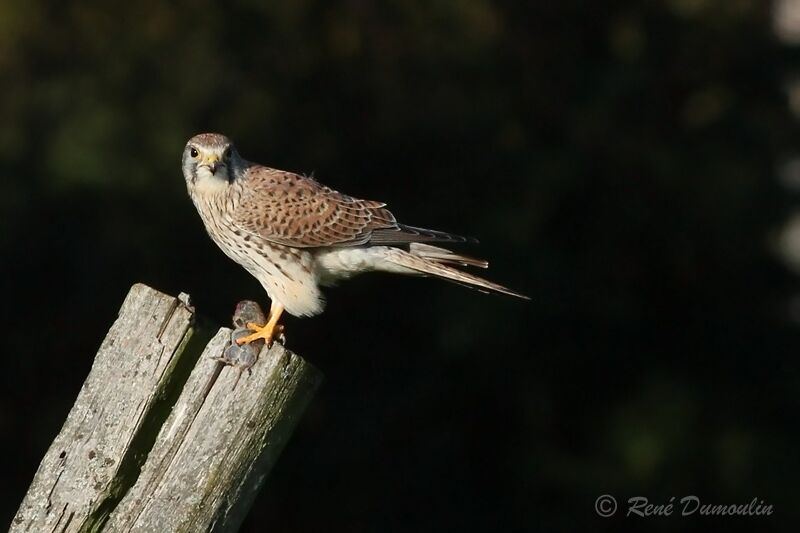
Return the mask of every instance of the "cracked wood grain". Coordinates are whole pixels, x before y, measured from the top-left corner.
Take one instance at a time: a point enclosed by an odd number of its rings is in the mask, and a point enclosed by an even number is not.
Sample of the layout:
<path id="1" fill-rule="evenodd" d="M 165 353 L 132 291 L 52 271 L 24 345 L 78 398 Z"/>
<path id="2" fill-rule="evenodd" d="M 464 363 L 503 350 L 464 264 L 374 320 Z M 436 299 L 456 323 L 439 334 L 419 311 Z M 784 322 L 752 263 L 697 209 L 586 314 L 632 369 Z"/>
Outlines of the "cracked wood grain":
<path id="1" fill-rule="evenodd" d="M 98 508 L 120 496 L 127 475 L 123 470 L 133 464 L 130 444 L 142 427 L 149 411 L 156 403 L 168 382 L 171 365 L 180 358 L 188 341 L 193 336 L 192 313 L 175 298 L 138 284 L 132 287 L 120 310 L 119 315 L 100 346 L 89 374 L 65 423 L 43 458 L 31 485 L 12 523 L 11 531 L 80 531 Z"/>
<path id="2" fill-rule="evenodd" d="M 98 352 L 90 372 L 63 427 L 48 450 L 11 525 L 11 532 L 36 531 L 237 531 L 258 490 L 320 382 L 321 374 L 305 361 L 276 344 L 271 350 L 263 349 L 251 372 L 235 387 L 241 369 L 220 366 L 219 359 L 230 342 L 230 330 L 223 328 L 210 340 L 193 327 L 193 310 L 181 300 L 139 284 L 133 286 Z"/>
<path id="3" fill-rule="evenodd" d="M 162 428 L 147 462 L 137 482 L 110 517 L 105 532 L 184 531 L 236 531 L 271 467 L 274 463 L 320 381 L 320 375 L 306 362 L 277 344 L 269 350 L 263 348 L 251 375 L 240 376 L 240 369 L 226 365 L 206 394 L 208 377 L 219 371 L 217 357 L 229 345 L 232 331 L 224 327 L 210 342 L 186 384 L 182 394 Z"/>

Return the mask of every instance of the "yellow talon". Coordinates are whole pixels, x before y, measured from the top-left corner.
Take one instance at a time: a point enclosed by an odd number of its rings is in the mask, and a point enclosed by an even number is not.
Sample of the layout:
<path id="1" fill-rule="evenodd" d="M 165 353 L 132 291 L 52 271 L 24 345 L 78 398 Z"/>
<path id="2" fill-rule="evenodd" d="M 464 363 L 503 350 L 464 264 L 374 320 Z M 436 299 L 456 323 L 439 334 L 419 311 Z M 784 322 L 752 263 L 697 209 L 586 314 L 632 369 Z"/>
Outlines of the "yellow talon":
<path id="1" fill-rule="evenodd" d="M 263 326 L 260 326 L 254 323 L 248 323 L 246 327 L 254 332 L 248 336 L 241 337 L 236 340 L 237 344 L 241 345 L 250 343 L 260 339 L 264 339 L 267 345 L 271 345 L 273 334 L 273 328 L 269 327 L 269 323 Z"/>
<path id="2" fill-rule="evenodd" d="M 278 321 L 283 311 L 283 305 L 273 302 L 270 311 L 270 317 L 266 324 L 262 326 L 255 323 L 246 323 L 247 329 L 252 330 L 252 334 L 240 338 L 236 340 L 238 345 L 248 344 L 257 340 L 263 339 L 268 347 L 271 347 L 274 338 L 280 336 L 283 330 L 283 325 L 278 325 Z"/>

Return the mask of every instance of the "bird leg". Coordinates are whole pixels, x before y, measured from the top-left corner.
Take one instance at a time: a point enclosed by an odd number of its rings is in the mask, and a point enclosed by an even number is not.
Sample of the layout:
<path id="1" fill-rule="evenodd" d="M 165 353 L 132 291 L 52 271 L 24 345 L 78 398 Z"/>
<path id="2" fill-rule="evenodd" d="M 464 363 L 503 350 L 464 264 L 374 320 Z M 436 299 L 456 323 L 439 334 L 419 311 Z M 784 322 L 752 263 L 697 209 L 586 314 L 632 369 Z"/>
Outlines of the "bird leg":
<path id="1" fill-rule="evenodd" d="M 273 339 L 279 337 L 283 330 L 283 325 L 278 325 L 278 321 L 284 309 L 283 305 L 274 301 L 271 305 L 269 316 L 266 324 L 262 326 L 252 322 L 246 324 L 246 328 L 254 332 L 249 335 L 236 340 L 238 345 L 247 344 L 259 339 L 264 339 L 267 347 L 271 347 Z"/>

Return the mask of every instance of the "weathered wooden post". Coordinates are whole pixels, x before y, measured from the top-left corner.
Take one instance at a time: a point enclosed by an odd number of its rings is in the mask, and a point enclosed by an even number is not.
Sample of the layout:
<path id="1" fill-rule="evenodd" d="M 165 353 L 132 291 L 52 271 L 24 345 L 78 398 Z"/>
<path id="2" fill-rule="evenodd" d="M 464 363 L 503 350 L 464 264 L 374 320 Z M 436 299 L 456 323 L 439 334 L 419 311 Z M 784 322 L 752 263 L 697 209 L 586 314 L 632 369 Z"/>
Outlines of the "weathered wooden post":
<path id="1" fill-rule="evenodd" d="M 194 312 L 185 299 L 174 298 L 139 284 L 133 286 L 96 356 L 94 364 L 60 433 L 51 444 L 11 525 L 11 532 L 164 531 L 203 531 L 236 532 L 263 481 L 322 379 L 315 368 L 277 343 L 269 350 L 262 349 L 257 362 L 240 381 L 241 370 L 218 361 L 231 345 L 231 330 L 223 327 L 211 338 L 194 327 Z"/>

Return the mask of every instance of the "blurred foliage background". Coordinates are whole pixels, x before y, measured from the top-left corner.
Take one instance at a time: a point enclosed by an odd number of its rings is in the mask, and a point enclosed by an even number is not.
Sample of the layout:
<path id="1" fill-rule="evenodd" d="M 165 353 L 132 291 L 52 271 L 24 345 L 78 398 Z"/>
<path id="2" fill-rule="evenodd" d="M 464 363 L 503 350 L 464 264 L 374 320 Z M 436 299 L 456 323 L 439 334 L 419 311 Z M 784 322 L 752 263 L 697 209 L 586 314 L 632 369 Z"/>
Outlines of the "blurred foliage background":
<path id="1" fill-rule="evenodd" d="M 776 252 L 783 227 L 797 205 L 799 180 L 778 178 L 798 150 L 798 127 L 787 88 L 798 68 L 798 47 L 774 34 L 774 3 L 763 0 L 578 1 L 510 0 L 135 2 L 5 0 L 0 5 L 0 272 L 3 306 L 4 371 L 0 375 L 0 430 L 6 459 L 1 516 L 9 523 L 46 448 L 59 429 L 128 288 L 137 280 L 174 294 L 189 291 L 201 313 L 226 325 L 238 299 L 267 300 L 259 284 L 212 245 L 186 194 L 178 160 L 187 138 L 200 131 L 221 131 L 235 139 L 244 157 L 280 168 L 314 173 L 321 182 L 355 196 L 383 200 L 405 222 L 476 236 L 493 266 L 488 276 L 534 297 L 528 304 L 430 280 L 368 275 L 330 292 L 327 313 L 310 320 L 287 319 L 288 346 L 323 369 L 327 379 L 256 503 L 243 531 L 362 531 L 707 530 L 712 519 L 600 519 L 593 509 L 597 495 L 646 496 L 656 503 L 692 493 L 709 503 L 748 503 L 754 496 L 775 505 L 773 518 L 725 519 L 726 530 L 779 529 L 800 519 L 794 482 L 800 475 L 797 278 Z"/>

